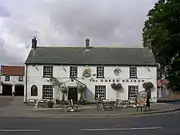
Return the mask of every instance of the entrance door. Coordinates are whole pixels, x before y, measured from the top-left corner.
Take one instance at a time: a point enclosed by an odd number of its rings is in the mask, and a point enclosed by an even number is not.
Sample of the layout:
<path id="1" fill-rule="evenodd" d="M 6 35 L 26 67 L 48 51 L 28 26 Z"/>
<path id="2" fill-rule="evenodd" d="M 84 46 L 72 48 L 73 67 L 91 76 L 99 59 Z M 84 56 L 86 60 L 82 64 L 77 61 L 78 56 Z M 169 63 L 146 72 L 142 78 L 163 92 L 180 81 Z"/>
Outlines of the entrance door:
<path id="1" fill-rule="evenodd" d="M 2 95 L 7 96 L 11 96 L 12 94 L 12 85 L 4 85 L 6 84 L 2 85 Z"/>
<path id="2" fill-rule="evenodd" d="M 72 100 L 71 99 L 76 102 L 77 102 L 78 98 L 77 88 L 75 87 L 71 87 L 70 89 L 69 87 L 68 96 L 68 100 Z"/>
<path id="3" fill-rule="evenodd" d="M 24 86 L 22 85 L 19 85 L 15 86 L 15 96 L 24 96 Z"/>

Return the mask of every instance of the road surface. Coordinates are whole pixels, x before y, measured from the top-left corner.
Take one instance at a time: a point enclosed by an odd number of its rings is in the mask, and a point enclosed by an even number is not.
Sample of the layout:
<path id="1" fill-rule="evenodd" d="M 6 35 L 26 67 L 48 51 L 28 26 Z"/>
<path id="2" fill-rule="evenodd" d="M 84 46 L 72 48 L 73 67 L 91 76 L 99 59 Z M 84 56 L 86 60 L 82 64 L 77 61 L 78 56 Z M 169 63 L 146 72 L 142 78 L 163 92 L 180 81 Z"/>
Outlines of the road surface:
<path id="1" fill-rule="evenodd" d="M 93 119 L 93 118 L 87 119 L 85 118 L 79 119 L 73 118 L 75 119 L 51 119 L 23 118 L 0 118 L 0 134 L 7 135 L 21 135 L 19 134 L 26 135 L 180 135 L 180 123 L 179 125 L 180 117 L 180 112 L 175 112 L 177 113 L 148 116 L 144 116 L 140 117 L 140 116 L 125 118 L 105 118 L 107 119 L 97 118 Z"/>

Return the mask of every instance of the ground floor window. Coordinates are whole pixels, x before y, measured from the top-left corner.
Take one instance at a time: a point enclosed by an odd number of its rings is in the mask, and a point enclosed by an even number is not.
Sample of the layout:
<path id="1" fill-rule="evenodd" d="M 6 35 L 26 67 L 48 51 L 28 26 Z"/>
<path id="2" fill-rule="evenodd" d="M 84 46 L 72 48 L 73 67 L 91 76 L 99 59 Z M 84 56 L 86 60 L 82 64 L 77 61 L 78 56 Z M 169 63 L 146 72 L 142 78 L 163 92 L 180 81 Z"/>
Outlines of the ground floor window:
<path id="1" fill-rule="evenodd" d="M 36 85 L 33 85 L 31 88 L 31 96 L 38 96 L 38 89 Z"/>
<path id="2" fill-rule="evenodd" d="M 53 97 L 53 86 L 51 85 L 43 85 L 43 98 L 46 99 L 52 99 Z"/>
<path id="3" fill-rule="evenodd" d="M 95 100 L 99 99 L 98 98 L 98 94 L 101 99 L 106 99 L 106 86 L 104 85 L 96 85 L 95 88 Z"/>
<path id="4" fill-rule="evenodd" d="M 136 97 L 136 95 L 138 91 L 138 86 L 134 85 L 130 86 L 128 86 L 128 99 L 130 99 Z"/>

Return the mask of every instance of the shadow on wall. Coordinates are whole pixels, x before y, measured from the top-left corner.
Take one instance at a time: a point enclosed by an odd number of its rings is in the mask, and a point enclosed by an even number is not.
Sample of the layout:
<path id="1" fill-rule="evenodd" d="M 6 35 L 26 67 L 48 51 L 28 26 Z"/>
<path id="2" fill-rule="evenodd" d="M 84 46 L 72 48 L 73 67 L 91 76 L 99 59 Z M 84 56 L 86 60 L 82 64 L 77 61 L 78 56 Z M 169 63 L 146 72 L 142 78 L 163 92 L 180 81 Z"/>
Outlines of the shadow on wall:
<path id="1" fill-rule="evenodd" d="M 87 88 L 86 91 L 86 97 L 85 97 L 88 103 L 89 102 L 96 102 L 95 98 L 95 94 L 94 93 L 93 94 L 91 90 Z"/>

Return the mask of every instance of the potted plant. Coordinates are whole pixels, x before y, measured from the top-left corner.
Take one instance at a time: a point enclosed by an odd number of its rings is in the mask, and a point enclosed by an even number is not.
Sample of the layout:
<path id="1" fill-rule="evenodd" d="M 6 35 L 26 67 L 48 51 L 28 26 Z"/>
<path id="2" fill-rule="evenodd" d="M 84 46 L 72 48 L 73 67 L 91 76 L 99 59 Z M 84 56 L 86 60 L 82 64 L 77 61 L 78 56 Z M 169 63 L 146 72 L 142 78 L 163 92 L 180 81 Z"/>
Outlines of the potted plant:
<path id="1" fill-rule="evenodd" d="M 54 106 L 54 103 L 51 98 L 47 103 L 48 107 L 51 108 Z"/>
<path id="2" fill-rule="evenodd" d="M 84 104 L 85 102 L 84 95 L 84 91 L 85 93 L 86 87 L 81 85 L 78 87 L 78 90 L 80 94 L 80 98 L 79 102 L 80 104 Z"/>
<path id="3" fill-rule="evenodd" d="M 61 86 L 61 91 L 63 95 L 62 96 L 62 101 L 65 101 L 65 96 L 68 92 L 67 87 L 63 86 L 62 88 Z"/>

